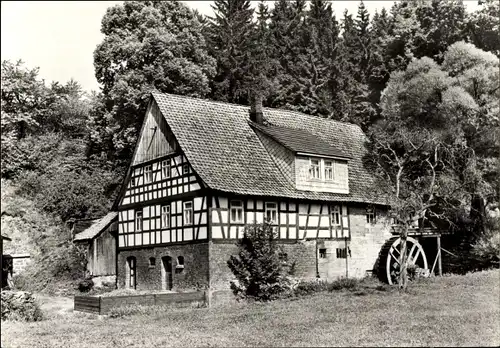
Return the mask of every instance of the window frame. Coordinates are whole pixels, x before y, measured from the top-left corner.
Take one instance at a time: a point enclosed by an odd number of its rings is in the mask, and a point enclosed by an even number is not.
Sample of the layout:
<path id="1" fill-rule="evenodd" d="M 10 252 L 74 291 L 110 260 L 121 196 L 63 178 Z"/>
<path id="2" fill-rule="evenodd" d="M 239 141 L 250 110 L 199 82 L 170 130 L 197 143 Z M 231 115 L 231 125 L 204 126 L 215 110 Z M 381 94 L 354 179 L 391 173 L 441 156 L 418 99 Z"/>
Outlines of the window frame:
<path id="1" fill-rule="evenodd" d="M 273 212 L 274 210 L 275 216 L 275 220 L 272 220 L 271 218 L 270 223 L 274 225 L 275 225 L 279 224 L 278 218 L 279 220 L 278 207 L 278 203 L 276 202 L 265 202 L 264 207 L 264 217 L 267 221 L 268 219 L 268 212 Z M 268 205 L 270 204 L 274 204 L 276 206 L 273 208 L 269 208 Z"/>
<path id="2" fill-rule="evenodd" d="M 323 164 L 323 168 L 324 180 L 326 182 L 331 182 L 335 181 L 335 160 L 331 159 L 324 159 L 322 160 Z M 330 169 L 331 167 L 331 179 L 329 178 L 327 178 L 327 169 Z M 327 166 L 326 163 L 329 162 L 332 164 L 329 166 Z"/>
<path id="3" fill-rule="evenodd" d="M 320 258 L 326 259 L 327 257 L 327 248 L 318 248 L 319 259 Z"/>
<path id="4" fill-rule="evenodd" d="M 153 182 L 153 175 L 152 166 L 151 164 L 144 167 L 144 184 L 149 184 Z"/>
<path id="5" fill-rule="evenodd" d="M 370 206 L 366 208 L 366 223 L 373 224 L 371 225 L 376 224 L 376 211 L 375 207 L 371 206 Z"/>
<path id="6" fill-rule="evenodd" d="M 171 177 L 171 161 L 170 159 L 166 159 L 161 162 L 161 167 L 162 179 L 166 179 Z"/>
<path id="7" fill-rule="evenodd" d="M 322 159 L 318 158 L 311 158 L 310 156 L 309 161 L 309 179 L 311 180 L 315 180 L 320 181 L 322 180 L 321 173 L 321 163 Z M 313 164 L 313 161 L 317 161 L 318 164 L 317 165 Z M 317 173 L 318 177 L 314 177 L 313 173 Z"/>
<path id="8" fill-rule="evenodd" d="M 156 258 L 154 257 L 150 257 L 149 260 L 149 268 L 155 268 L 156 266 Z"/>
<path id="9" fill-rule="evenodd" d="M 183 204 L 183 226 L 191 226 L 193 225 L 194 215 L 193 202 L 192 200 L 190 201 L 184 201 Z M 190 212 L 189 219 L 189 224 L 187 221 L 188 219 L 186 219 L 187 215 L 185 214 L 188 212 Z M 191 205 L 190 208 L 186 208 L 187 203 Z"/>
<path id="10" fill-rule="evenodd" d="M 166 205 L 162 205 L 161 208 L 161 229 L 171 228 L 170 227 L 170 221 L 171 215 L 170 213 L 171 209 L 170 204 Z M 166 218 L 165 220 L 165 216 L 167 216 Z M 166 225 L 165 223 L 166 221 Z"/>
<path id="11" fill-rule="evenodd" d="M 341 205 L 337 205 L 339 204 L 335 205 L 332 205 L 331 208 L 330 219 L 332 228 L 333 227 L 340 227 L 342 226 L 342 222 Z M 336 222 L 337 220 L 338 217 L 338 222 Z"/>
<path id="12" fill-rule="evenodd" d="M 140 210 L 136 210 L 134 216 L 134 220 L 135 232 L 142 232 L 143 230 L 143 213 L 142 209 Z M 140 221 L 140 225 L 139 226 L 139 221 Z M 140 220 L 139 219 L 140 216 Z"/>
<path id="13" fill-rule="evenodd" d="M 230 223 L 236 223 L 236 224 L 240 223 L 244 223 L 244 204 L 242 200 L 231 200 L 230 203 L 229 215 L 229 219 Z M 236 219 L 234 221 L 233 218 L 233 210 L 235 211 L 235 215 Z M 233 204 L 237 202 L 241 204 L 240 206 L 235 205 Z M 240 218 L 238 220 L 238 212 L 242 213 L 241 214 Z"/>

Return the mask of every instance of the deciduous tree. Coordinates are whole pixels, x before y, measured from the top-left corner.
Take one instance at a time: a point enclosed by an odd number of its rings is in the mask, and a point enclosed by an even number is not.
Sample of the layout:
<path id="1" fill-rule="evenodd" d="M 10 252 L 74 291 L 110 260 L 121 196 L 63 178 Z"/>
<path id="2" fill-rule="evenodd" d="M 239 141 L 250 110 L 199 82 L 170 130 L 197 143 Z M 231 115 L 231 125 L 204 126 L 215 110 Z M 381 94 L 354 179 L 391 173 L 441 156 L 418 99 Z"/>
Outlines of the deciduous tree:
<path id="1" fill-rule="evenodd" d="M 108 9 L 102 20 L 101 32 L 105 35 L 104 40 L 97 47 L 94 53 L 94 63 L 97 80 L 101 84 L 107 119 L 115 123 L 108 128 L 112 131 L 114 148 L 108 151 L 110 156 L 116 154 L 119 158 L 128 159 L 131 155 L 144 116 L 149 94 L 152 90 L 169 93 L 193 96 L 206 96 L 210 91 L 209 82 L 215 74 L 215 61 L 208 53 L 200 22 L 195 14 L 183 3 L 176 1 L 127 1 L 123 4 L 117 5 Z"/>

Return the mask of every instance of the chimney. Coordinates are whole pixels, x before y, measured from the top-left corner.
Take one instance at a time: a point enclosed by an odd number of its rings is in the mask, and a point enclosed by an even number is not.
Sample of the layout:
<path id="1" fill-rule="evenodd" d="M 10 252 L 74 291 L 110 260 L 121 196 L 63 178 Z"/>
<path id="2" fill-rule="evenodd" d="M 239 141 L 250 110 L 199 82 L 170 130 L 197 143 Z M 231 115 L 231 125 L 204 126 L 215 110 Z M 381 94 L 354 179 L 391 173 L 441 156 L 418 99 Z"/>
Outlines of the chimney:
<path id="1" fill-rule="evenodd" d="M 263 123 L 263 110 L 262 99 L 263 101 L 262 93 L 258 92 L 256 92 L 251 96 L 250 101 L 250 110 L 249 112 L 250 116 L 250 120 L 256 123 L 261 124 Z"/>

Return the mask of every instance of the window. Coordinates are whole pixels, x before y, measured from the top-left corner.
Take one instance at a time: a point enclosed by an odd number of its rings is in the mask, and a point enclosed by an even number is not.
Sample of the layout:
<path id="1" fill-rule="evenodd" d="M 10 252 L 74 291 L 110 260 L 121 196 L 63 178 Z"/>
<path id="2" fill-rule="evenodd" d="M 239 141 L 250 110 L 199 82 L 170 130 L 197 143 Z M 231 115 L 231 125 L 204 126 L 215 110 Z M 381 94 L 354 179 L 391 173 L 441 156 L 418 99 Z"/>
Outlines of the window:
<path id="1" fill-rule="evenodd" d="M 130 185 L 131 187 L 135 187 L 136 185 L 136 179 L 135 177 L 131 177 Z"/>
<path id="2" fill-rule="evenodd" d="M 162 173 L 162 179 L 168 178 L 170 177 L 171 167 L 170 169 L 171 164 L 170 163 L 170 159 L 166 159 L 168 160 L 163 160 L 162 163 L 161 167 Z"/>
<path id="3" fill-rule="evenodd" d="M 278 258 L 279 256 L 279 260 L 283 262 L 285 264 L 287 263 L 288 259 L 288 254 L 286 253 L 279 253 Z"/>
<path id="4" fill-rule="evenodd" d="M 136 211 L 135 214 L 135 230 L 138 231 L 142 231 L 143 223 L 143 215 L 142 211 Z"/>
<path id="5" fill-rule="evenodd" d="M 177 268 L 184 268 L 184 257 L 182 256 L 178 256 L 177 259 Z"/>
<path id="6" fill-rule="evenodd" d="M 185 164 L 184 166 L 183 164 L 183 174 L 188 174 L 189 172 L 189 165 Z"/>
<path id="7" fill-rule="evenodd" d="M 152 258 L 149 258 L 149 266 L 150 268 L 154 268 L 156 264 L 156 259 L 154 257 L 150 257 Z"/>
<path id="8" fill-rule="evenodd" d="M 169 228 L 170 226 L 170 205 L 166 205 L 161 207 L 161 228 Z"/>
<path id="9" fill-rule="evenodd" d="M 243 223 L 243 202 L 241 201 L 231 201 L 230 206 L 230 222 L 233 223 Z"/>
<path id="10" fill-rule="evenodd" d="M 151 183 L 153 181 L 152 178 L 152 167 L 153 166 L 149 165 L 145 167 L 144 168 L 144 181 L 147 185 L 147 183 Z"/>
<path id="11" fill-rule="evenodd" d="M 373 224 L 377 223 L 376 222 L 375 210 L 374 207 L 368 207 L 366 210 L 366 215 L 367 223 Z"/>
<path id="12" fill-rule="evenodd" d="M 277 203 L 267 202 L 265 204 L 265 217 L 267 221 L 268 219 L 271 223 L 275 224 L 278 222 L 277 219 Z"/>
<path id="13" fill-rule="evenodd" d="M 320 174 L 320 160 L 318 159 L 310 159 L 309 175 L 311 179 L 317 179 L 317 180 L 321 179 Z"/>
<path id="14" fill-rule="evenodd" d="M 327 249 L 325 248 L 320 248 L 319 251 L 319 258 L 326 258 L 327 256 Z"/>
<path id="15" fill-rule="evenodd" d="M 345 248 L 337 248 L 336 250 L 336 254 L 337 258 L 347 258 L 347 249 Z"/>
<path id="16" fill-rule="evenodd" d="M 176 273 L 180 273 L 183 272 L 184 268 L 184 257 L 182 256 L 178 256 L 177 259 L 177 263 L 175 271 Z"/>
<path id="17" fill-rule="evenodd" d="M 184 202 L 184 212 L 183 210 L 184 218 L 184 225 L 192 225 L 193 221 L 193 204 L 190 200 L 189 202 Z"/>
<path id="18" fill-rule="evenodd" d="M 341 224 L 341 217 L 340 206 L 338 205 L 336 205 L 332 207 L 331 212 L 331 220 L 332 226 L 340 226 Z"/>
<path id="19" fill-rule="evenodd" d="M 334 162 L 331 160 L 325 160 L 324 163 L 324 179 L 327 181 L 333 181 L 334 179 Z"/>

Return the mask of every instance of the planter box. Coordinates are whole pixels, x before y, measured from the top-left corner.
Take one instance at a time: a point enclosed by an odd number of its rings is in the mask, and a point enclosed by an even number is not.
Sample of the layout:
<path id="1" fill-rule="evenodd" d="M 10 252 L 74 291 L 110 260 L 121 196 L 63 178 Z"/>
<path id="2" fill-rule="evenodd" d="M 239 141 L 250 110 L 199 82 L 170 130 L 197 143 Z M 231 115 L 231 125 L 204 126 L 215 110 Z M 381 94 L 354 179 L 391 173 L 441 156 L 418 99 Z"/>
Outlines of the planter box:
<path id="1" fill-rule="evenodd" d="M 142 305 L 146 306 L 161 305 L 165 305 L 171 303 L 185 303 L 202 302 L 209 303 L 208 295 L 209 297 L 210 295 L 208 291 L 197 291 L 199 292 L 176 293 L 138 295 L 116 296 L 105 297 L 99 296 L 74 296 L 74 310 L 98 314 L 107 314 L 113 308 L 130 305 Z"/>

